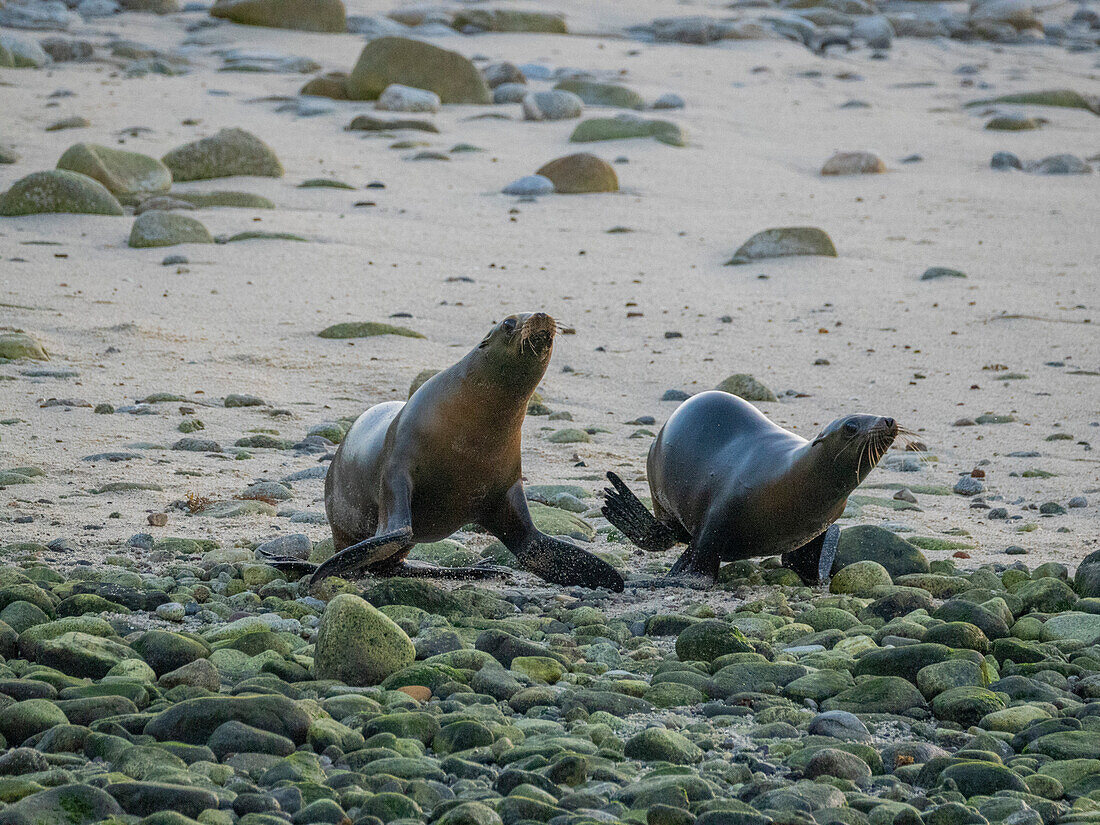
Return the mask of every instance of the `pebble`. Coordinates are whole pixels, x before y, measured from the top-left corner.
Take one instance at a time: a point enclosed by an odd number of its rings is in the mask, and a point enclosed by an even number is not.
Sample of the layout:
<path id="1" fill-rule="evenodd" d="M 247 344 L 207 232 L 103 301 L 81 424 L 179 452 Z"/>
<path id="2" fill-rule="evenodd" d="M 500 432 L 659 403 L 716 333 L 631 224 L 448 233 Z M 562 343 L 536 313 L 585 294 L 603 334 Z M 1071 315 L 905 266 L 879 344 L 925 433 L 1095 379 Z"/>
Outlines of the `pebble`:
<path id="1" fill-rule="evenodd" d="M 527 175 L 516 180 L 506 186 L 502 190 L 503 194 L 521 196 L 540 196 L 554 193 L 554 185 L 552 181 L 542 175 Z"/>
<path id="2" fill-rule="evenodd" d="M 396 83 L 388 86 L 379 96 L 374 107 L 379 110 L 396 112 L 417 113 L 427 112 L 431 113 L 438 112 L 441 107 L 440 97 L 433 92 L 401 85 Z"/>

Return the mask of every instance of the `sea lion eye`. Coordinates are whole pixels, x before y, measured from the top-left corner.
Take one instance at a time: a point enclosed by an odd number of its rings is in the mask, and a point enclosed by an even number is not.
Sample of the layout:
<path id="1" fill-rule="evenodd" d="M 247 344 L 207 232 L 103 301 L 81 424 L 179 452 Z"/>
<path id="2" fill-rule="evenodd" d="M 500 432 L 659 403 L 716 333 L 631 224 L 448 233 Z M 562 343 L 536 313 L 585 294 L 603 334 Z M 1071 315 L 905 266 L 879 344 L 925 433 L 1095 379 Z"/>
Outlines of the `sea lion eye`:
<path id="1" fill-rule="evenodd" d="M 849 420 L 844 424 L 843 428 L 845 432 L 850 435 L 854 435 L 859 431 L 859 426 L 857 422 L 853 420 Z"/>
<path id="2" fill-rule="evenodd" d="M 514 331 L 517 325 L 516 319 L 512 318 L 508 318 L 503 321 L 502 327 L 509 333 Z"/>

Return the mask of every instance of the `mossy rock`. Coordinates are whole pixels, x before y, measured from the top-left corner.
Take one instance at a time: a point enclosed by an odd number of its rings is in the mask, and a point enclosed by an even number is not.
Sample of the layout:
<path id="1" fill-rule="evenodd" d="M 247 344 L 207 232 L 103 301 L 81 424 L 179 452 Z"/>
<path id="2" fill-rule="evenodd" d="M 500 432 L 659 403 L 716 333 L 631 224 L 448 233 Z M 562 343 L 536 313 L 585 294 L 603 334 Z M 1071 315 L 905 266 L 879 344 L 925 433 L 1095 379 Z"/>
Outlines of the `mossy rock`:
<path id="1" fill-rule="evenodd" d="M 948 766 L 939 776 L 940 783 L 950 780 L 954 782 L 961 794 L 966 797 L 991 795 L 1000 791 L 1028 792 L 1027 786 L 1019 775 L 1005 766 L 983 761 L 970 761 Z"/>
<path id="2" fill-rule="evenodd" d="M 189 203 L 199 209 L 217 207 L 256 209 L 273 209 L 277 206 L 269 199 L 252 193 L 232 191 L 214 191 L 212 192 L 173 192 L 171 197 Z"/>
<path id="3" fill-rule="evenodd" d="M 425 369 L 418 373 L 411 383 L 408 393 L 409 398 L 425 383 L 431 378 L 440 372 L 440 370 L 432 369 Z"/>
<path id="4" fill-rule="evenodd" d="M 171 246 L 190 243 L 203 244 L 210 244 L 215 241 L 201 221 L 176 212 L 154 210 L 143 213 L 135 219 L 127 244 L 132 248 L 150 248 Z"/>
<path id="5" fill-rule="evenodd" d="M 388 335 L 394 335 L 412 338 L 426 338 L 422 334 L 408 328 L 380 322 L 344 322 L 330 326 L 318 333 L 319 337 L 330 339 L 338 339 L 361 338 Z"/>
<path id="6" fill-rule="evenodd" d="M 682 129 L 676 124 L 669 121 L 643 118 L 636 115 L 622 114 L 611 118 L 594 118 L 583 121 L 575 128 L 569 139 L 570 143 L 579 143 L 640 138 L 652 138 L 667 145 L 679 147 L 687 145 Z"/>
<path id="7" fill-rule="evenodd" d="M 32 335 L 20 332 L 5 332 L 0 334 L 0 359 L 13 360 L 28 359 L 26 360 L 48 361 L 49 356 L 42 343 Z"/>
<path id="8" fill-rule="evenodd" d="M 924 697 L 909 681 L 895 676 L 877 676 L 864 679 L 854 686 L 823 702 L 822 707 L 826 710 L 842 710 L 854 713 L 878 713 L 905 714 L 911 709 L 925 707 Z"/>
<path id="9" fill-rule="evenodd" d="M 355 686 L 379 684 L 390 675 L 411 664 L 415 657 L 415 649 L 410 639 L 398 625 L 363 599 L 350 594 L 340 594 L 330 601 L 323 615 L 317 639 L 314 661 L 316 674 L 319 679 L 336 679 Z"/>
<path id="10" fill-rule="evenodd" d="M 1087 97 L 1073 90 L 1060 89 L 1042 91 L 1017 93 L 974 101 L 965 105 L 969 107 L 1003 104 L 1035 105 L 1081 109 L 1100 115 L 1100 101 L 1094 96 Z"/>
<path id="11" fill-rule="evenodd" d="M 456 14 L 453 20 L 453 26 L 460 31 L 469 25 L 489 32 L 514 33 L 568 34 L 564 14 L 552 12 L 499 9 L 486 10 L 476 9 L 463 9 Z"/>
<path id="12" fill-rule="evenodd" d="M 49 213 L 93 214 L 119 216 L 124 214 L 121 203 L 98 181 L 81 173 L 60 169 L 31 173 L 15 182 L 10 189 L 0 197 L 0 216 L 16 216 Z"/>
<path id="13" fill-rule="evenodd" d="M 832 575 L 829 586 L 830 593 L 839 594 L 848 594 L 863 598 L 870 597 L 874 588 L 882 586 L 889 586 L 894 583 L 887 569 L 877 562 L 872 560 L 863 560 L 844 566 Z"/>
<path id="14" fill-rule="evenodd" d="M 703 753 L 701 749 L 681 734 L 659 727 L 652 727 L 639 732 L 626 742 L 623 754 L 630 758 L 649 762 L 660 761 L 680 765 L 694 764 L 702 759 Z"/>
<path id="15" fill-rule="evenodd" d="M 536 528 L 550 536 L 566 535 L 583 540 L 591 540 L 595 535 L 595 529 L 589 522 L 570 512 L 535 502 L 529 502 L 528 505 L 531 516 Z"/>
<path id="16" fill-rule="evenodd" d="M 353 100 L 375 100 L 392 83 L 433 91 L 444 104 L 488 104 L 492 102 L 491 93 L 484 79 L 472 62 L 459 53 L 446 50 L 425 42 L 401 37 L 380 37 L 367 43 L 347 79 L 348 97 Z"/>
<path id="17" fill-rule="evenodd" d="M 57 168 L 83 174 L 98 181 L 117 197 L 122 198 L 138 194 L 168 192 L 172 183 L 172 175 L 168 168 L 155 158 L 142 154 L 89 143 L 78 143 L 66 150 L 58 161 Z"/>
<path id="18" fill-rule="evenodd" d="M 170 169 L 175 181 L 192 181 L 237 176 L 282 177 L 283 167 L 271 148 L 256 136 L 242 129 L 228 128 L 220 131 L 215 135 L 186 144 L 171 151 L 162 158 L 163 163 Z"/>
<path id="19" fill-rule="evenodd" d="M 579 153 L 559 158 L 544 165 L 535 173 L 552 181 L 558 194 L 581 194 L 619 191 L 618 178 L 613 167 L 602 159 L 589 153 Z"/>
<path id="20" fill-rule="evenodd" d="M 733 653 L 753 653 L 752 645 L 740 630 L 726 622 L 715 620 L 706 620 L 690 624 L 678 634 L 675 645 L 677 657 L 682 661 L 692 661 L 711 662 L 721 656 Z"/>
<path id="21" fill-rule="evenodd" d="M 239 24 L 313 32 L 342 33 L 347 31 L 346 10 L 342 0 L 217 0 L 211 10 L 211 16 L 227 19 Z"/>
<path id="22" fill-rule="evenodd" d="M 0 815 L 0 820 L 7 825 L 91 825 L 98 822 L 119 822 L 123 816 L 123 810 L 115 799 L 103 790 L 88 784 L 63 784 L 28 796 L 6 807 Z"/>
<path id="23" fill-rule="evenodd" d="M 567 91 L 577 95 L 585 104 L 637 110 L 645 108 L 645 103 L 641 95 L 625 86 L 617 84 L 578 79 L 569 79 L 561 81 L 555 85 L 553 89 Z"/>
<path id="24" fill-rule="evenodd" d="M 729 393 L 751 402 L 776 402 L 778 399 L 770 389 L 749 374 L 732 374 L 717 385 L 717 390 Z"/>
<path id="25" fill-rule="evenodd" d="M 912 573 L 930 573 L 929 562 L 918 548 L 891 532 L 873 525 L 859 525 L 841 531 L 833 570 L 838 571 L 849 565 L 859 561 L 872 560 L 882 565 L 893 578 Z"/>
<path id="26" fill-rule="evenodd" d="M 818 256 L 837 257 L 837 251 L 831 238 L 821 229 L 814 227 L 782 227 L 764 230 L 755 234 L 736 251 L 726 265 L 738 265 L 766 259 L 794 256 Z"/>
<path id="27" fill-rule="evenodd" d="M 936 718 L 958 724 L 964 727 L 976 725 L 988 714 L 1005 708 L 1005 702 L 1000 696 L 984 687 L 969 685 L 950 688 L 940 693 L 932 701 L 932 708 Z"/>

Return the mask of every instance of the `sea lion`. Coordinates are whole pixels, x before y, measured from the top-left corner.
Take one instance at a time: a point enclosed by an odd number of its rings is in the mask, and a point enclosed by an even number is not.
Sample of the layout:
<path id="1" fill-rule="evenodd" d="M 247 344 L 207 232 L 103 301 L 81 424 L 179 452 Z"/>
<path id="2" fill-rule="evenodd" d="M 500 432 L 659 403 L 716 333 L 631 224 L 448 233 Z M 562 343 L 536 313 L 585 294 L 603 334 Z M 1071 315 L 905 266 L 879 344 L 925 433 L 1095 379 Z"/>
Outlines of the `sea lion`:
<path id="1" fill-rule="evenodd" d="M 529 399 L 548 367 L 557 323 L 546 313 L 526 313 L 509 316 L 493 327 L 483 341 L 456 364 L 428 379 L 406 402 L 388 401 L 369 408 L 352 425 L 334 456 L 325 480 L 325 506 L 337 553 L 313 571 L 311 585 L 331 575 L 349 576 L 363 570 L 375 576 L 436 576 L 450 578 L 480 578 L 508 571 L 490 566 L 444 568 L 405 559 L 415 544 L 440 540 L 474 521 L 499 538 L 525 568 L 551 583 L 623 590 L 623 580 L 610 565 L 577 547 L 539 532 L 531 521 L 521 479 L 521 429 Z M 313 567 L 287 559 L 276 559 L 287 567 L 308 573 Z"/>
<path id="2" fill-rule="evenodd" d="M 651 445 L 646 464 L 655 517 L 614 473 L 607 473 L 614 489 L 605 489 L 604 516 L 636 545 L 645 550 L 666 550 L 681 541 L 689 546 L 670 571 L 670 577 L 695 576 L 714 581 L 722 561 L 781 554 L 783 564 L 811 584 L 829 579 L 840 530 L 833 523 L 843 513 L 848 495 L 861 483 L 902 430 L 892 418 L 861 414 L 837 418 L 811 442 L 777 425 L 742 398 L 720 391 L 707 391 L 688 399 L 672 414 Z"/>

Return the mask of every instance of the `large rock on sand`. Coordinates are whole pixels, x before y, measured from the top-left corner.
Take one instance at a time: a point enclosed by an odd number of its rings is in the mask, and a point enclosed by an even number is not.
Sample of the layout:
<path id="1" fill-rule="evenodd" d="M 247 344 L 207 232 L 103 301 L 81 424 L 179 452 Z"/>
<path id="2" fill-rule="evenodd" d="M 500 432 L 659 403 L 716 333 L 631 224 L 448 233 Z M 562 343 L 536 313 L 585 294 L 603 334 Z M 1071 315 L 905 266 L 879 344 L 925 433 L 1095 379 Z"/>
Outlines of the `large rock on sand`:
<path id="1" fill-rule="evenodd" d="M 554 12 L 526 11 L 507 9 L 467 9 L 459 12 L 455 15 L 453 24 L 456 29 L 461 30 L 469 26 L 491 32 L 510 32 L 566 34 L 567 28 L 564 15 Z"/>
<path id="2" fill-rule="evenodd" d="M 376 685 L 392 674 L 411 664 L 416 656 L 414 645 L 404 631 L 391 619 L 362 598 L 349 594 L 341 594 L 331 600 L 325 610 L 318 633 L 315 654 L 315 670 L 317 679 L 336 679 L 352 686 Z"/>
<path id="3" fill-rule="evenodd" d="M 227 19 L 240 24 L 315 32 L 342 33 L 347 31 L 346 10 L 342 0 L 217 0 L 211 10 L 211 16 Z"/>
<path id="4" fill-rule="evenodd" d="M 736 265 L 762 259 L 782 257 L 811 255 L 837 257 L 837 251 L 831 239 L 823 230 L 813 227 L 783 227 L 764 230 L 754 235 L 737 250 L 727 265 Z"/>
<path id="5" fill-rule="evenodd" d="M 165 247 L 188 243 L 213 243 L 214 239 L 204 225 L 196 219 L 174 212 L 154 210 L 139 215 L 133 224 L 128 243 L 131 248 Z"/>
<path id="6" fill-rule="evenodd" d="M 282 177 L 283 167 L 272 149 L 251 133 L 234 127 L 220 130 L 216 135 L 189 143 L 172 150 L 162 158 L 163 163 L 169 168 L 175 181 L 191 181 L 236 176 Z"/>
<path id="7" fill-rule="evenodd" d="M 0 215 L 13 216 L 46 213 L 66 213 L 116 215 L 124 214 L 121 204 L 101 183 L 83 174 L 66 170 L 51 170 L 33 173 L 15 182 L 9 190 L 0 197 Z"/>
<path id="8" fill-rule="evenodd" d="M 619 190 L 619 184 L 614 168 L 604 160 L 589 153 L 578 153 L 553 160 L 539 169 L 536 173 L 552 181 L 557 193 L 568 194 L 606 192 L 614 192 Z"/>
<path id="9" fill-rule="evenodd" d="M 382 37 L 371 41 L 364 48 L 347 81 L 348 97 L 355 100 L 375 100 L 392 83 L 433 91 L 444 104 L 488 104 L 492 102 L 491 93 L 485 81 L 472 62 L 457 52 L 449 51 L 427 43 L 402 37 Z"/>
<path id="10" fill-rule="evenodd" d="M 167 192 L 171 188 L 172 174 L 164 164 L 155 158 L 138 153 L 87 143 L 78 143 L 69 148 L 58 161 L 56 168 L 81 173 L 98 181 L 117 197 L 122 198 L 138 194 Z"/>

